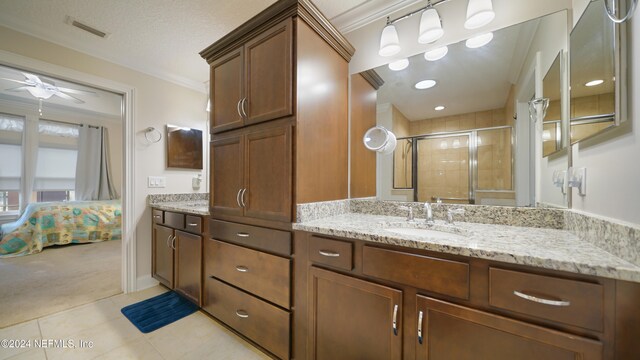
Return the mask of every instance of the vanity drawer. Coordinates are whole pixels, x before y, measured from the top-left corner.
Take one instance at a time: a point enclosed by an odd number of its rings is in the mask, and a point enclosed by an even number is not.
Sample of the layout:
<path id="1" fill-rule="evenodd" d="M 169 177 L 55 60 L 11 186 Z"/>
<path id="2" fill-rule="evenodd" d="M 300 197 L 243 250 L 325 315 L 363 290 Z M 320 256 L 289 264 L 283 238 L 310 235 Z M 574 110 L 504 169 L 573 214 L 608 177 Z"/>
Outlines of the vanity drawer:
<path id="1" fill-rule="evenodd" d="M 164 214 L 164 224 L 170 227 L 177 229 L 184 229 L 185 223 L 185 215 L 180 213 L 165 211 Z"/>
<path id="2" fill-rule="evenodd" d="M 290 319 L 290 313 L 276 307 L 212 278 L 207 278 L 205 284 L 205 296 L 203 309 L 218 319 L 282 359 L 289 359 Z"/>
<path id="3" fill-rule="evenodd" d="M 202 218 L 198 216 L 186 215 L 186 220 L 184 229 L 189 232 L 195 233 L 199 234 L 202 233 Z"/>
<path id="4" fill-rule="evenodd" d="M 469 265 L 466 263 L 383 249 L 367 246 L 363 247 L 363 274 L 415 287 L 429 291 L 462 299 L 469 299 Z"/>
<path id="5" fill-rule="evenodd" d="M 164 213 L 162 210 L 152 209 L 152 219 L 153 223 L 159 224 L 163 224 L 164 222 Z"/>
<path id="6" fill-rule="evenodd" d="M 315 236 L 311 236 L 309 240 L 308 250 L 308 254 L 310 261 L 320 264 L 351 271 L 353 268 L 353 244 L 349 242 L 341 241 Z"/>
<path id="7" fill-rule="evenodd" d="M 213 276 L 283 307 L 288 309 L 290 305 L 290 260 L 288 259 L 216 240 L 210 238 L 205 244 L 205 277 Z"/>
<path id="8" fill-rule="evenodd" d="M 602 285 L 579 281 L 532 274 L 495 268 L 489 268 L 489 302 L 491 306 L 561 323 L 598 331 L 603 331 L 604 294 Z"/>
<path id="9" fill-rule="evenodd" d="M 286 231 L 281 231 L 260 227 L 210 219 L 210 231 L 211 237 L 222 240 L 278 254 L 287 256 L 291 255 L 291 233 Z"/>

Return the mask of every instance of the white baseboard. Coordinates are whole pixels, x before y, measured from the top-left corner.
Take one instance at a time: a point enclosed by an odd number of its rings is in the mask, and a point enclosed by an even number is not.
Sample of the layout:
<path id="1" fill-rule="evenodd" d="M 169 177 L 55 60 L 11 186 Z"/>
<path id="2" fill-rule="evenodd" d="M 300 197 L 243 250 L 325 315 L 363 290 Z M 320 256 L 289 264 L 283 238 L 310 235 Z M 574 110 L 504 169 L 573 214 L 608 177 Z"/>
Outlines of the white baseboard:
<path id="1" fill-rule="evenodd" d="M 160 283 L 156 280 L 150 275 L 145 275 L 147 276 L 142 276 L 137 278 L 136 281 L 136 285 L 135 287 L 136 291 L 140 291 L 151 287 L 156 286 Z"/>

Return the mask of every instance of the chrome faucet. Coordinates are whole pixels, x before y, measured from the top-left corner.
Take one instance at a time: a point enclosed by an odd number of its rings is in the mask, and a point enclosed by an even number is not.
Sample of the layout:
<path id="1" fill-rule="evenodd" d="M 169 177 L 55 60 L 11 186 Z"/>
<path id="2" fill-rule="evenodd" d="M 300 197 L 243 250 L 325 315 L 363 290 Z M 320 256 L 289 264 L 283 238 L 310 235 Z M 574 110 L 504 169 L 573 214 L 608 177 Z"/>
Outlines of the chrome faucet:
<path id="1" fill-rule="evenodd" d="M 425 202 L 424 207 L 424 211 L 426 219 L 426 223 L 429 224 L 433 224 L 434 222 L 432 207 L 430 203 L 429 202 Z"/>
<path id="2" fill-rule="evenodd" d="M 398 208 L 402 210 L 408 210 L 407 219 L 405 220 L 409 221 L 413 221 L 414 220 L 414 216 L 413 209 L 411 206 L 402 206 Z"/>
<path id="3" fill-rule="evenodd" d="M 454 209 L 448 209 L 447 212 L 447 223 L 450 224 L 454 224 L 453 217 L 453 215 L 459 214 L 461 215 L 465 213 L 465 210 L 462 208 L 456 208 Z"/>

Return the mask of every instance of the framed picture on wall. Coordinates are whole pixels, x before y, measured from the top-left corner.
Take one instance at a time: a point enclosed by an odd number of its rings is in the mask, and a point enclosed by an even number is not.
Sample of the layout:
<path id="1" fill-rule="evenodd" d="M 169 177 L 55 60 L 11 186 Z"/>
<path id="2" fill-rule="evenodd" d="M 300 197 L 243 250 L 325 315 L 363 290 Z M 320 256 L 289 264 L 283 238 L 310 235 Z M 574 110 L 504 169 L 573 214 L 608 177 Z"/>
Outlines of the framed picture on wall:
<path id="1" fill-rule="evenodd" d="M 174 168 L 197 169 L 203 169 L 203 134 L 202 130 L 195 129 L 186 127 L 182 127 L 168 124 L 166 127 L 167 131 L 167 168 Z"/>

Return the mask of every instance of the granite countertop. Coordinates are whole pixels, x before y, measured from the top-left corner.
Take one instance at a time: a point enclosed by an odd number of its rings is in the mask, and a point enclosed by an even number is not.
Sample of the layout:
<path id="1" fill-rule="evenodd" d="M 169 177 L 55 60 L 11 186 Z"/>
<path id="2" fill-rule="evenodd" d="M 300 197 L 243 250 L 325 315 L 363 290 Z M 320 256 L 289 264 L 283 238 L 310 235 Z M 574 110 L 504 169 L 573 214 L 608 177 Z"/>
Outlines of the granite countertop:
<path id="1" fill-rule="evenodd" d="M 209 216 L 209 207 L 208 202 L 198 201 L 179 201 L 175 202 L 161 202 L 150 204 L 148 205 L 157 209 L 169 211 L 173 211 L 190 214 L 197 215 L 205 216 Z"/>
<path id="2" fill-rule="evenodd" d="M 385 228 L 420 227 L 428 228 L 423 219 L 414 221 L 414 225 L 407 222 L 405 218 L 400 217 L 354 213 L 348 213 L 294 224 L 293 229 L 340 237 L 357 239 L 370 242 L 401 246 L 451 254 L 557 270 L 630 281 L 640 282 L 640 267 L 609 253 L 581 239 L 574 234 L 566 230 L 461 222 L 457 222 L 452 226 L 437 220 L 434 229 L 464 235 L 460 237 L 431 237 L 401 234 L 385 230 Z"/>

